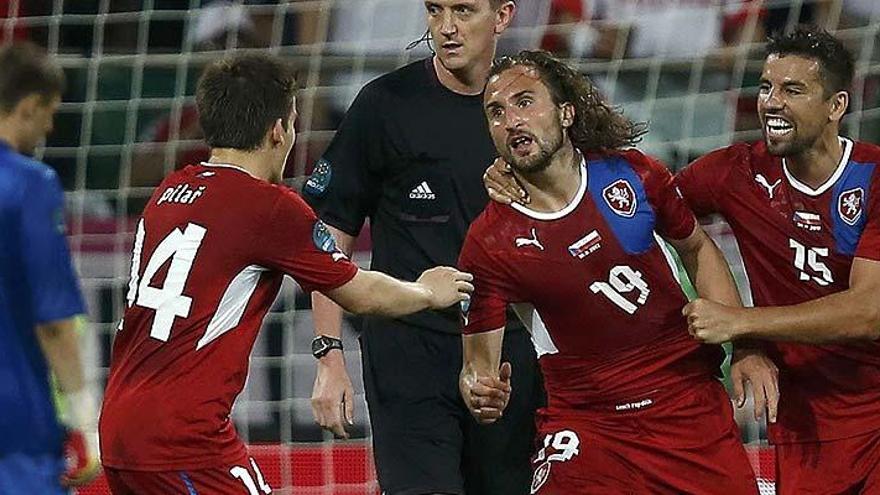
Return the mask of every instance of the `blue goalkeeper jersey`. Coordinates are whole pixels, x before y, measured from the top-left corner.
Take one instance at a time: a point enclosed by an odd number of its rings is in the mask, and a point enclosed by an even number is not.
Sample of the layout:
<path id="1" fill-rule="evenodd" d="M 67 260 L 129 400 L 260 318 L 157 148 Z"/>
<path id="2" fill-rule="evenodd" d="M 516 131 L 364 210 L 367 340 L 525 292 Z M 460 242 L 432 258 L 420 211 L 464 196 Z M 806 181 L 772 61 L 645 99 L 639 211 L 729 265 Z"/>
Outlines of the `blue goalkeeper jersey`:
<path id="1" fill-rule="evenodd" d="M 63 434 L 57 419 L 50 388 L 48 367 L 36 337 L 35 325 L 68 318 L 83 313 L 83 303 L 64 234 L 63 192 L 55 172 L 44 164 L 19 154 L 0 140 L 0 458 L 9 453 L 42 454 L 61 452 Z"/>

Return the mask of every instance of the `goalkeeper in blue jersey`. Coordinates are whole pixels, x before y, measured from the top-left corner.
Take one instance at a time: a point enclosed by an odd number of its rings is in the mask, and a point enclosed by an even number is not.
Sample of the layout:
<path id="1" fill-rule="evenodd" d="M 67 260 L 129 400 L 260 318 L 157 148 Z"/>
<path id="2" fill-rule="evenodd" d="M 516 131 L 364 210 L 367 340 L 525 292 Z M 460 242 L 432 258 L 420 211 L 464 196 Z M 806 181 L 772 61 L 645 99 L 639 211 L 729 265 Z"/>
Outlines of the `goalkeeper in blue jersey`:
<path id="1" fill-rule="evenodd" d="M 97 417 L 97 404 L 85 386 L 74 318 L 85 311 L 64 235 L 63 212 L 63 193 L 57 176 L 51 167 L 27 157 L 52 129 L 53 116 L 59 105 L 64 85 L 64 75 L 39 48 L 29 44 L 16 44 L 0 49 L 0 213 L 0 494 L 65 494 L 68 487 L 87 483 L 96 475 L 98 463 L 96 443 L 92 439 Z M 59 424 L 50 386 L 50 371 L 54 375 L 66 401 L 64 419 Z"/>

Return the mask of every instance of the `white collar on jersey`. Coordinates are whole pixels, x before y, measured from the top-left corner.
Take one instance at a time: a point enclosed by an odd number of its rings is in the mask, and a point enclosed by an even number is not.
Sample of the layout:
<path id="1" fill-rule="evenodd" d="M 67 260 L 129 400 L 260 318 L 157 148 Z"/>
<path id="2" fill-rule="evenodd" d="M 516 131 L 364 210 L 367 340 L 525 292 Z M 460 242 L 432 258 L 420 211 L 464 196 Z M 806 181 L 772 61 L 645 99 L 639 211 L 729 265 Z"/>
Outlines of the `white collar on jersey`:
<path id="1" fill-rule="evenodd" d="M 229 168 L 238 170 L 243 172 L 247 174 L 252 177 L 257 178 L 256 176 L 249 171 L 239 166 L 223 163 L 215 163 L 202 161 L 201 165 L 208 167 Z"/>
<path id="2" fill-rule="evenodd" d="M 850 158 L 853 147 L 853 143 L 850 139 L 842 137 L 838 137 L 844 149 L 841 159 L 834 173 L 822 184 L 818 188 L 814 189 L 808 185 L 803 183 L 793 176 L 788 169 L 786 160 L 783 157 L 782 164 L 784 173 L 790 185 L 800 192 L 810 196 L 819 196 L 831 188 L 842 175 Z"/>
<path id="3" fill-rule="evenodd" d="M 585 194 L 587 186 L 587 172 L 585 160 L 582 155 L 580 166 L 580 184 L 575 196 L 570 203 L 560 210 L 553 212 L 539 212 L 526 207 L 518 203 L 511 203 L 511 207 L 529 217 L 540 220 L 556 220 L 564 217 L 573 211 L 581 202 Z"/>

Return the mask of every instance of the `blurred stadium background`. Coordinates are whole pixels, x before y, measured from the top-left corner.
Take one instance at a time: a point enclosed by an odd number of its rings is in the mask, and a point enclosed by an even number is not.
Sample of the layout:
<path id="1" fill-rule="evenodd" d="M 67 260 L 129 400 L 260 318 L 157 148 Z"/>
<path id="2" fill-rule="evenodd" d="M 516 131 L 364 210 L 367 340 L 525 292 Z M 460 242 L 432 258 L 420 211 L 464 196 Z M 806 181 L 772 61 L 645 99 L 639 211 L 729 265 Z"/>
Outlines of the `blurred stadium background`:
<path id="1" fill-rule="evenodd" d="M 298 141 L 287 171 L 294 182 L 308 174 L 328 143 L 344 111 L 360 87 L 374 77 L 431 52 L 426 42 L 407 47 L 424 36 L 425 27 L 422 0 L 0 0 L 0 42 L 30 38 L 56 56 L 68 76 L 68 88 L 52 134 L 38 155 L 57 170 L 67 191 L 71 244 L 90 308 L 84 334 L 90 358 L 92 382 L 97 391 L 104 386 L 112 337 L 124 306 L 134 221 L 162 176 L 180 165 L 206 158 L 192 98 L 197 77 L 206 63 L 229 49 L 265 50 L 288 57 L 300 68 Z M 857 78 L 845 131 L 853 138 L 880 143 L 880 0 L 520 0 L 516 26 L 502 37 L 501 53 L 541 46 L 569 59 L 595 80 L 613 102 L 622 106 L 630 117 L 650 122 L 651 131 L 641 147 L 677 170 L 702 153 L 735 141 L 759 138 L 754 98 L 762 60 L 760 43 L 767 33 L 805 22 L 822 24 L 845 40 L 857 56 Z M 351 494 L 378 493 L 369 452 L 370 430 L 362 400 L 357 403 L 354 440 L 334 442 L 312 422 L 309 399 L 315 374 L 309 344 L 313 332 L 308 298 L 290 282 L 269 315 L 253 354 L 249 383 L 233 411 L 242 436 L 254 446 L 254 452 L 276 494 Z M 773 493 L 773 457 L 764 444 L 764 427 L 743 410 L 738 417 L 762 484 L 762 493 Z M 358 394 L 363 394 L 355 319 L 346 320 L 347 363 Z M 723 224 L 710 227 L 734 260 L 738 253 Z M 369 239 L 360 239 L 358 260 L 366 264 Z M 101 481 L 80 493 L 108 493 Z M 740 269 L 737 280 L 744 289 L 748 284 Z"/>

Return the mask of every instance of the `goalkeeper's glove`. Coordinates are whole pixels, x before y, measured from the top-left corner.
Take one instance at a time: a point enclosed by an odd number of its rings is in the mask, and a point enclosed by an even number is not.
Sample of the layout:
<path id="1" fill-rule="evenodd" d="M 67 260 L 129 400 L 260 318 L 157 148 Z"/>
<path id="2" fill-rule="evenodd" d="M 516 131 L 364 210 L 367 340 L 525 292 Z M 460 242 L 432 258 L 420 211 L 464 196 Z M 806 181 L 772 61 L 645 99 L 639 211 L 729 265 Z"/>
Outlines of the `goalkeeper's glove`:
<path id="1" fill-rule="evenodd" d="M 80 391 L 66 395 L 66 407 L 62 422 L 68 428 L 64 448 L 64 453 L 67 464 L 67 468 L 61 479 L 62 485 L 67 486 L 81 486 L 89 483 L 100 473 L 100 466 L 97 430 L 98 408 L 96 399 L 86 386 Z"/>

